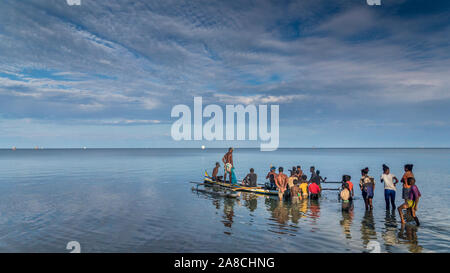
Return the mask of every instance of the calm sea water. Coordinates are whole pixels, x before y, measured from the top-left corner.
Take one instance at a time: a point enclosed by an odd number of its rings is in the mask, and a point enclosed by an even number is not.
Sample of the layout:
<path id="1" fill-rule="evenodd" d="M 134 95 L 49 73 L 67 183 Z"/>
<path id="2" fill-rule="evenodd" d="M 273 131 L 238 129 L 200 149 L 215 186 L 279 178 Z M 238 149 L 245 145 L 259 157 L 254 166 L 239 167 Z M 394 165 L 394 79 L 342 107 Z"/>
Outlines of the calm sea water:
<path id="1" fill-rule="evenodd" d="M 450 149 L 281 149 L 275 152 L 261 152 L 256 149 L 236 149 L 234 157 L 238 177 L 242 178 L 251 166 L 256 169 L 261 184 L 271 164 L 288 168 L 300 164 L 306 171 L 312 164 L 321 171 L 322 176 L 334 181 L 339 180 L 342 174 L 350 174 L 356 184 L 359 179 L 359 169 L 368 166 L 377 181 L 373 213 L 366 213 L 361 195 L 357 188 L 354 212 L 342 213 L 336 191 L 326 191 L 318 202 L 305 202 L 295 205 L 271 197 L 243 194 L 239 199 L 231 199 L 193 192 L 189 181 L 201 181 L 205 169 L 211 171 L 215 161 L 220 161 L 226 149 L 209 149 L 205 150 L 185 149 L 90 149 L 86 150 L 0 150 L 0 252 L 67 252 L 66 243 L 74 240 L 80 243 L 82 252 L 366 252 L 370 241 L 379 242 L 382 252 L 450 252 L 450 212 L 449 207 Z M 419 228 L 412 223 L 401 227 L 397 213 L 385 210 L 383 186 L 379 181 L 382 163 L 388 164 L 394 174 L 401 177 L 403 164 L 413 163 L 418 186 L 422 193 L 418 214 L 422 224 Z M 400 187 L 396 203 L 401 204 Z M 331 189 L 337 184 L 326 184 Z"/>

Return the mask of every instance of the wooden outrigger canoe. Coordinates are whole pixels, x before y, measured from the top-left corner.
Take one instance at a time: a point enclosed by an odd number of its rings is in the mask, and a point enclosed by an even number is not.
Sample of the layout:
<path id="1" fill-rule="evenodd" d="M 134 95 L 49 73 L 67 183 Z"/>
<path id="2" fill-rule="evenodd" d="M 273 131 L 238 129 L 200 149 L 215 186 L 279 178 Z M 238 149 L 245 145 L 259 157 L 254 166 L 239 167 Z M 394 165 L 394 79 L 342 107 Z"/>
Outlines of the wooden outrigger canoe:
<path id="1" fill-rule="evenodd" d="M 249 187 L 236 184 L 237 185 L 232 185 L 228 183 L 221 182 L 215 181 L 210 177 L 206 171 L 205 170 L 204 184 L 215 185 L 234 190 L 235 191 L 249 192 L 258 194 L 273 195 L 278 195 L 278 191 L 276 190 L 272 190 L 266 189 L 262 187 Z"/>

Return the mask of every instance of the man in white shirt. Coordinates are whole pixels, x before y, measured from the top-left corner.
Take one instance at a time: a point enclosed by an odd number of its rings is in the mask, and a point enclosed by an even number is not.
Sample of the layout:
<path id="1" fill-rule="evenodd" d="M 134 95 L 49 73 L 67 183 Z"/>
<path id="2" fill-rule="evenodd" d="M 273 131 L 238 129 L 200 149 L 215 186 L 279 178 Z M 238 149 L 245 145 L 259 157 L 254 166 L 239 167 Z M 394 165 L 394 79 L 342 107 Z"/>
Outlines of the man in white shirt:
<path id="1" fill-rule="evenodd" d="M 399 182 L 395 175 L 391 173 L 389 168 L 387 165 L 383 164 L 383 173 L 381 176 L 381 183 L 384 183 L 384 191 L 386 206 L 386 210 L 390 210 L 390 202 L 392 206 L 392 209 L 395 209 L 396 184 Z"/>

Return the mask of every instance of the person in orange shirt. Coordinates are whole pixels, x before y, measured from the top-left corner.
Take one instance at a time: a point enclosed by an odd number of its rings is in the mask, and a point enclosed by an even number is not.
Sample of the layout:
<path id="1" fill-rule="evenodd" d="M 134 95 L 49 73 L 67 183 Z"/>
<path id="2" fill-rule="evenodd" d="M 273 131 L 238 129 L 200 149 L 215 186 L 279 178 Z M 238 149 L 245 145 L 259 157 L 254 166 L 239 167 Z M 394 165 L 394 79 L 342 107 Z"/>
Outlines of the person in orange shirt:
<path id="1" fill-rule="evenodd" d="M 349 201 L 352 201 L 354 196 L 354 194 L 353 183 L 349 180 L 351 180 L 351 176 L 349 175 L 343 175 L 342 180 L 342 189 L 344 189 L 346 183 L 348 185 L 348 189 L 350 193 Z"/>
<path id="2" fill-rule="evenodd" d="M 414 178 L 414 174 L 412 172 L 413 168 L 413 164 L 408 164 L 404 165 L 404 170 L 405 172 L 401 180 L 401 181 L 403 184 L 402 195 L 402 199 L 406 200 L 404 201 L 408 200 L 409 196 L 410 188 L 411 187 L 407 182 L 410 177 Z"/>
<path id="3" fill-rule="evenodd" d="M 275 182 L 278 189 L 278 194 L 280 201 L 282 201 L 286 190 L 287 189 L 288 179 L 287 175 L 283 173 L 283 167 L 279 167 L 279 172 L 276 178 Z"/>

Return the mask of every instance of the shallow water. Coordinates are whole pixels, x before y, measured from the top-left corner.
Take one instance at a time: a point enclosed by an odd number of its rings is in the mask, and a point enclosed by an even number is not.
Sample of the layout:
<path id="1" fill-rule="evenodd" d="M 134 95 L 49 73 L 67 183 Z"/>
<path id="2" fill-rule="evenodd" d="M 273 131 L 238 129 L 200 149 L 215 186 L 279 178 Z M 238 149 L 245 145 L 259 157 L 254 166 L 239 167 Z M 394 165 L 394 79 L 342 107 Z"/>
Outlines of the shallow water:
<path id="1" fill-rule="evenodd" d="M 353 213 L 343 213 L 335 191 L 326 191 L 318 202 L 282 203 L 272 197 L 243 194 L 237 200 L 194 192 L 189 181 L 201 181 L 204 169 L 211 171 L 215 161 L 220 161 L 225 149 L 195 150 L 189 149 L 89 149 L 85 150 L 0 150 L 0 252 L 67 252 L 66 243 L 74 240 L 80 243 L 82 252 L 368 252 L 372 244 L 378 242 L 382 252 L 446 252 L 450 251 L 449 169 L 450 149 L 280 149 L 275 152 L 261 152 L 256 149 L 237 149 L 234 154 L 237 176 L 242 178 L 250 167 L 254 167 L 261 184 L 271 164 L 288 168 L 300 164 L 306 171 L 311 164 L 321 171 L 321 175 L 331 181 L 339 180 L 342 174 L 350 174 L 354 183 L 358 182 L 360 169 L 367 166 L 371 169 L 370 174 L 377 179 L 373 212 L 366 212 L 358 188 Z M 379 181 L 382 163 L 388 164 L 394 174 L 401 177 L 403 164 L 413 163 L 418 186 L 422 194 L 418 214 L 422 225 L 418 227 L 411 223 L 401 227 L 397 213 L 385 210 L 383 186 Z M 326 188 L 336 188 L 338 184 L 327 184 Z M 399 187 L 396 202 L 401 203 Z"/>

